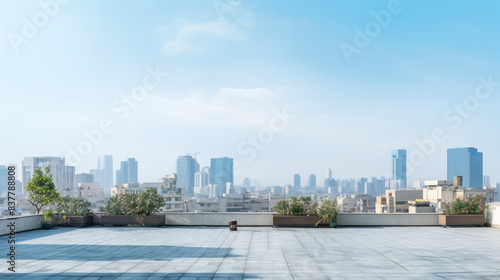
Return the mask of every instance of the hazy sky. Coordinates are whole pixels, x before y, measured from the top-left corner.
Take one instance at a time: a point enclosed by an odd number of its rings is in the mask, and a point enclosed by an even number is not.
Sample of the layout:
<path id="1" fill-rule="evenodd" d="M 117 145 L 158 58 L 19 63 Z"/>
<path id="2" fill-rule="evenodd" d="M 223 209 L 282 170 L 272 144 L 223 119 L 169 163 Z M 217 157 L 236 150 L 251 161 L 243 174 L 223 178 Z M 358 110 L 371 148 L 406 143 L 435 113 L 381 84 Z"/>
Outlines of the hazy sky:
<path id="1" fill-rule="evenodd" d="M 484 153 L 484 172 L 499 181 L 500 162 L 499 133 L 500 77 L 500 2 L 494 1 L 335 1 L 118 1 L 41 1 L 52 3 L 43 8 L 38 1 L 13 1 L 0 0 L 1 106 L 0 164 L 19 163 L 27 156 L 67 156 L 69 149 L 79 151 L 80 160 L 70 159 L 80 173 L 96 167 L 98 154 L 113 154 L 116 168 L 119 162 L 133 156 L 139 161 L 139 181 L 155 181 L 165 174 L 175 172 L 177 156 L 196 151 L 201 166 L 208 165 L 211 157 L 230 156 L 239 163 L 235 180 L 238 185 L 244 177 L 259 178 L 266 184 L 292 184 L 294 172 L 301 174 L 304 182 L 309 173 L 315 173 L 321 185 L 327 168 L 332 168 L 337 178 L 389 175 L 391 149 L 407 148 L 411 165 L 415 166 L 409 177 L 410 184 L 414 179 L 446 179 L 446 148 L 474 146 Z M 434 135 L 435 140 L 421 149 L 416 143 Z M 93 143 L 85 139 L 84 129 L 94 136 Z M 97 128 L 103 137 L 93 133 Z"/>

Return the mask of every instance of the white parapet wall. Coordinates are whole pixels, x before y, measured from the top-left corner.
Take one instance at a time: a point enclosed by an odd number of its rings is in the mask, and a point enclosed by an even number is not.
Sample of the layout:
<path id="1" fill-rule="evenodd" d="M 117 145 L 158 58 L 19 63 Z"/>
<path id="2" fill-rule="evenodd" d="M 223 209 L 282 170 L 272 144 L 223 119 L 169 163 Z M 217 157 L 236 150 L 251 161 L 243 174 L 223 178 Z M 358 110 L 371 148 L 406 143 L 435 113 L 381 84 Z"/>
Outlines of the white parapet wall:
<path id="1" fill-rule="evenodd" d="M 402 214 L 385 214 L 363 213 L 340 213 L 338 219 L 338 225 L 341 226 L 435 226 L 439 225 L 439 214 L 433 213 L 424 213 Z"/>
<path id="2" fill-rule="evenodd" d="M 12 217 L 0 218 L 0 235 L 10 235 L 11 231 L 9 224 L 15 223 L 15 233 L 36 229 L 41 229 L 43 225 L 43 214 L 38 214 L 40 215 L 36 215 L 20 216 Z"/>
<path id="3" fill-rule="evenodd" d="M 236 220 L 239 226 L 272 226 L 272 216 L 276 214 L 271 212 L 267 213 L 222 213 L 165 213 L 166 225 L 175 226 L 228 226 L 228 221 Z M 404 214 L 386 214 L 340 213 L 338 219 L 338 225 L 341 226 L 435 226 L 439 225 L 438 220 L 438 214 L 430 213 Z"/>
<path id="4" fill-rule="evenodd" d="M 487 205 L 488 207 L 486 211 L 486 223 L 491 226 L 494 227 L 500 227 L 500 202 L 493 202 L 495 203 L 490 203 Z"/>
<path id="5" fill-rule="evenodd" d="M 165 213 L 165 224 L 172 226 L 228 226 L 228 221 L 237 221 L 238 226 L 272 226 L 272 216 L 277 213 L 267 212 L 257 212 L 247 213 L 243 212 L 239 213 L 231 212 L 219 212 L 217 213 Z"/>

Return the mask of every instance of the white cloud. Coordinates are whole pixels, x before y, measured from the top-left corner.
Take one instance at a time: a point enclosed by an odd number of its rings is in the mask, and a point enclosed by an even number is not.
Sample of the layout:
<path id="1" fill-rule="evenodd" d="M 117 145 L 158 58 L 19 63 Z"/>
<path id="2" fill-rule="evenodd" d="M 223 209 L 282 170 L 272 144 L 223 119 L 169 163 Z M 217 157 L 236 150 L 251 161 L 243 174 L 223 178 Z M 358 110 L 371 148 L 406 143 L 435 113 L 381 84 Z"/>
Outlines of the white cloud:
<path id="1" fill-rule="evenodd" d="M 220 40 L 225 39 L 240 40 L 244 38 L 236 28 L 224 19 L 219 19 L 207 22 L 203 24 L 188 24 L 184 19 L 180 18 L 170 25 L 168 26 L 160 26 L 159 31 L 164 33 L 172 39 L 167 41 L 163 47 L 163 50 L 170 53 L 181 54 L 197 54 L 212 46 L 220 44 Z"/>
<path id="2" fill-rule="evenodd" d="M 264 88 L 247 89 L 235 88 L 222 88 L 217 93 L 216 97 L 209 100 L 203 99 L 201 95 L 192 93 L 190 97 L 175 99 L 153 96 L 154 100 L 150 103 L 157 108 L 149 111 L 162 112 L 163 118 L 188 121 L 192 123 L 196 123 L 218 125 L 232 124 L 240 126 L 243 125 L 266 125 L 268 118 L 272 113 L 273 105 L 280 100 L 281 94 L 272 91 Z"/>

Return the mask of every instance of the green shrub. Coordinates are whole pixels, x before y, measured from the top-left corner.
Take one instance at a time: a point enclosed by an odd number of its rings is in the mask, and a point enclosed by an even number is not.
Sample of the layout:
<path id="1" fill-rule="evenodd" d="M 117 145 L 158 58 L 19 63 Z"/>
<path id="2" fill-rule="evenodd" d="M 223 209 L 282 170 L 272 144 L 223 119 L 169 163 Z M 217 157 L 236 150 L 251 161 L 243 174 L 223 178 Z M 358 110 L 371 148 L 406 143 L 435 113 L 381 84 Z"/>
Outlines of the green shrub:
<path id="1" fill-rule="evenodd" d="M 484 214 L 486 206 L 485 205 L 486 199 L 481 195 L 476 195 L 470 197 L 466 199 L 462 199 L 458 198 L 452 202 L 445 203 L 443 209 L 443 214 L 448 215 L 467 215 L 480 214 Z"/>
<path id="2" fill-rule="evenodd" d="M 332 223 L 336 223 L 339 210 L 339 208 L 336 200 L 326 200 L 322 202 L 317 211 L 317 216 L 318 214 L 319 219 L 316 225 L 316 226 L 321 225 L 327 225 L 332 226 Z"/>
<path id="3" fill-rule="evenodd" d="M 166 205 L 166 203 L 161 195 L 154 189 L 147 187 L 144 191 L 142 191 L 137 195 L 128 193 L 119 195 L 120 196 L 114 196 L 109 199 L 104 207 L 101 207 L 100 210 L 110 215 L 129 215 L 136 216 L 153 215 L 161 210 L 162 207 Z"/>
<path id="4" fill-rule="evenodd" d="M 299 216 L 312 215 L 316 215 L 318 204 L 317 202 L 312 202 L 311 197 L 299 196 L 301 197 L 290 197 L 289 201 L 284 200 L 280 200 L 276 202 L 275 206 L 273 208 L 274 211 L 278 212 L 279 215 L 286 216 Z"/>
<path id="5" fill-rule="evenodd" d="M 59 200 L 56 210 L 59 215 L 64 216 L 83 216 L 92 214 L 90 209 L 91 203 L 83 198 L 73 198 L 69 196 L 65 196 Z"/>

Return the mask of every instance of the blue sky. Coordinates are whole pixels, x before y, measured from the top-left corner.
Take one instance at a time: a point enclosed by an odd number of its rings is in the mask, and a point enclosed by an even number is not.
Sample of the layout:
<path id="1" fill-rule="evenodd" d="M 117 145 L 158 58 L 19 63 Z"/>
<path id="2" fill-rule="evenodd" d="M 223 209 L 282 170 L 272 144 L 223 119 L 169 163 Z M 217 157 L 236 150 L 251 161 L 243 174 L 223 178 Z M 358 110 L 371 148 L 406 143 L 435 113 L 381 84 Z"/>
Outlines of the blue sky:
<path id="1" fill-rule="evenodd" d="M 476 88 L 481 85 L 478 77 L 500 82 L 499 1 L 399 1 L 281 1 L 72 1 L 50 6 L 48 21 L 28 38 L 23 33 L 25 18 L 32 23 L 45 9 L 36 1 L 1 1 L 0 5 L 0 23 L 1 91 L 0 113 L 3 118 L 0 157 L 0 164 L 20 163 L 23 157 L 48 155 L 65 156 L 86 139 L 82 131 L 97 129 L 101 120 L 110 120 L 115 128 L 111 133 L 104 133 L 98 144 L 92 144 L 90 153 L 76 163 L 78 172 L 87 172 L 96 165 L 98 154 L 113 154 L 117 162 L 133 156 L 139 161 L 140 181 L 155 181 L 165 174 L 175 172 L 175 160 L 177 156 L 196 151 L 201 165 L 208 165 L 210 157 L 231 156 L 239 163 L 236 184 L 245 177 L 258 178 L 269 185 L 292 183 L 294 172 L 305 176 L 314 172 L 321 183 L 328 166 L 340 178 L 387 175 L 390 168 L 390 149 L 405 148 L 414 156 L 415 170 L 408 179 L 446 179 L 446 148 L 473 146 L 484 152 L 484 172 L 499 181 L 500 157 L 497 107 L 500 103 L 500 86 L 494 85 L 486 98 L 473 100 Z M 148 74 L 148 68 L 170 73 L 124 118 L 113 110 Z M 364 32 L 377 21 L 372 13 L 392 15 L 377 30 L 373 29 L 370 42 L 347 60 L 339 45 L 348 44 L 355 47 L 356 27 Z M 293 116 L 255 149 L 250 147 L 249 137 L 267 136 L 277 112 L 286 110 Z M 415 143 L 430 137 L 435 129 L 441 129 L 447 138 L 427 153 Z M 453 105 L 465 103 L 470 110 L 457 121 Z M 25 38 L 17 46 L 13 38 Z M 390 7 L 397 7 L 398 13 L 390 13 Z"/>

